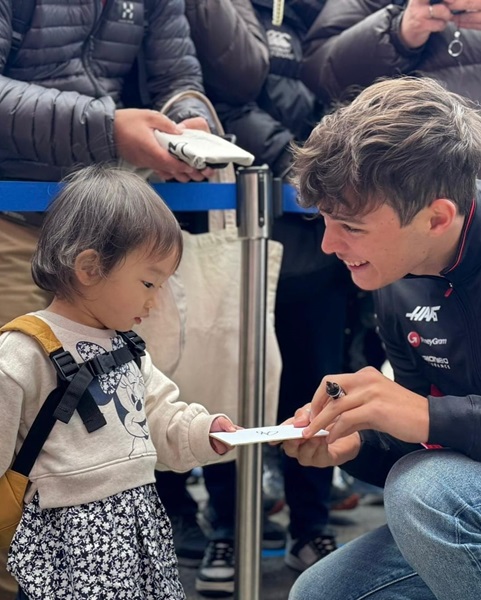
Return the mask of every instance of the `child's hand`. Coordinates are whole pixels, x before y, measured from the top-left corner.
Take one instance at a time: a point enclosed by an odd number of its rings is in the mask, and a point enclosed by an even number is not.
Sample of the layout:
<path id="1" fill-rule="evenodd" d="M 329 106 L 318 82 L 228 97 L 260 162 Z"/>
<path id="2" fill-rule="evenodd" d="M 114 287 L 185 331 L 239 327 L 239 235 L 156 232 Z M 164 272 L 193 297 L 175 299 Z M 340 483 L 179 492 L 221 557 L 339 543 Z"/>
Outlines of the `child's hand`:
<path id="1" fill-rule="evenodd" d="M 228 432 L 234 432 L 237 430 L 242 429 L 242 427 L 233 424 L 231 420 L 226 417 L 220 416 L 213 421 L 210 429 L 210 433 L 223 431 Z M 210 438 L 210 442 L 212 447 L 219 455 L 223 455 L 232 449 L 232 447 L 217 440 L 213 438 Z"/>

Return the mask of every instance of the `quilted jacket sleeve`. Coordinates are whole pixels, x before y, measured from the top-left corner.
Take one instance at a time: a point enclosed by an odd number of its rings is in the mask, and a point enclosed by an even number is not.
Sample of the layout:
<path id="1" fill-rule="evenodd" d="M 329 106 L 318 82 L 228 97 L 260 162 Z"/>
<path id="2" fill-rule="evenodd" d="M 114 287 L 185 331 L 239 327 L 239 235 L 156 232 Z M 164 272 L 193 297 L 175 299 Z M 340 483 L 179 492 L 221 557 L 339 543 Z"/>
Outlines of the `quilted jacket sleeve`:
<path id="1" fill-rule="evenodd" d="M 186 0 L 186 12 L 191 28 L 191 32 L 203 70 L 206 88 L 213 101 L 234 104 L 243 104 L 255 100 L 259 94 L 269 69 L 269 53 L 265 33 L 256 16 L 249 0 Z"/>
<path id="2" fill-rule="evenodd" d="M 186 90 L 204 91 L 201 68 L 197 58 L 194 44 L 191 37 L 183 0 L 150 0 L 151 7 L 148 27 L 144 44 L 146 67 L 149 91 L 153 99 L 154 108 L 160 109 L 168 100 L 179 92 Z M 176 123 L 190 117 L 204 116 L 213 128 L 207 107 L 200 100 L 190 98 L 178 102 L 168 114 Z"/>
<path id="3" fill-rule="evenodd" d="M 63 167 L 67 167 L 77 164 L 88 164 L 94 161 L 108 161 L 116 158 L 113 136 L 113 124 L 115 105 L 111 97 L 101 97 L 97 99 L 70 91 L 60 91 L 12 79 L 4 75 L 5 67 L 10 50 L 12 34 L 11 20 L 12 12 L 12 0 L 0 0 L 0 121 L 2 125 L 2 134 L 0 138 L 0 150 L 3 164 L 11 159 L 17 163 L 23 160 Z"/>
<path id="4" fill-rule="evenodd" d="M 414 71 L 423 53 L 422 49 L 411 51 L 402 45 L 397 36 L 398 22 L 402 8 L 383 0 L 332 0 L 327 3 L 308 33 L 305 42 L 304 60 L 301 71 L 301 78 L 317 97 L 328 103 L 334 100 L 344 99 L 351 91 L 368 86 L 380 77 L 389 76 Z"/>

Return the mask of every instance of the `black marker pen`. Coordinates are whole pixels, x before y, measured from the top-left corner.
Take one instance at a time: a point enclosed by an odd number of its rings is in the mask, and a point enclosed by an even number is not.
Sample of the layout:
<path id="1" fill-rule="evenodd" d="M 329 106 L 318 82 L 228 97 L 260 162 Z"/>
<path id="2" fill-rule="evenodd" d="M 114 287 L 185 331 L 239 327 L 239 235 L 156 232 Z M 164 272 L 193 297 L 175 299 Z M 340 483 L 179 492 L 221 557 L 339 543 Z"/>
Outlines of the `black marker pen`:
<path id="1" fill-rule="evenodd" d="M 346 393 L 338 383 L 327 381 L 326 384 L 326 393 L 333 399 L 337 399 L 341 397 L 346 395 Z"/>

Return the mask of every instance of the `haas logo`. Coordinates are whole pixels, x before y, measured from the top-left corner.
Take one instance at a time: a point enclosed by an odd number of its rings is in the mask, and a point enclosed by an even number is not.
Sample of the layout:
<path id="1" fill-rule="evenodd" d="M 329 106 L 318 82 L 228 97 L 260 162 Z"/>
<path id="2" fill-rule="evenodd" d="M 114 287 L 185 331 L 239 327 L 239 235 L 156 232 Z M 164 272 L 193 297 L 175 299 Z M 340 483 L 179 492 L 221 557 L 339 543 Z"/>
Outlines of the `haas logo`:
<path id="1" fill-rule="evenodd" d="M 410 313 L 406 313 L 406 317 L 412 321 L 433 321 L 438 322 L 438 317 L 437 312 L 442 307 L 438 306 L 431 307 L 427 306 L 418 306 Z"/>

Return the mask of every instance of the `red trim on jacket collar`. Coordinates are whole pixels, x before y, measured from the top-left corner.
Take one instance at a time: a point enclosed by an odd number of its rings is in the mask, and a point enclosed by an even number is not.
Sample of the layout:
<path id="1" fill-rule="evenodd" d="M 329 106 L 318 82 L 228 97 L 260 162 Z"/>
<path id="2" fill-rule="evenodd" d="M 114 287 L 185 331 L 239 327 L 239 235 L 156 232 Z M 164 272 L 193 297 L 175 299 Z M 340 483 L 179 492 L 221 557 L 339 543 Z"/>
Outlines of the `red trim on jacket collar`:
<path id="1" fill-rule="evenodd" d="M 460 243 L 458 247 L 458 253 L 454 262 L 452 265 L 442 272 L 443 275 L 445 275 L 457 267 L 461 261 L 466 242 L 467 233 L 470 225 L 473 219 L 475 213 L 476 205 L 475 199 L 473 197 L 471 208 L 463 226 L 463 229 L 461 234 Z"/>

